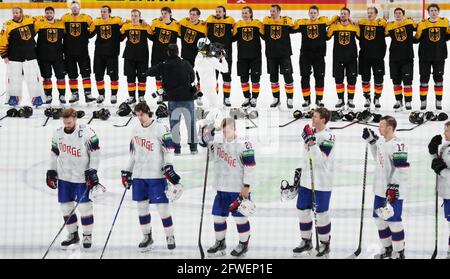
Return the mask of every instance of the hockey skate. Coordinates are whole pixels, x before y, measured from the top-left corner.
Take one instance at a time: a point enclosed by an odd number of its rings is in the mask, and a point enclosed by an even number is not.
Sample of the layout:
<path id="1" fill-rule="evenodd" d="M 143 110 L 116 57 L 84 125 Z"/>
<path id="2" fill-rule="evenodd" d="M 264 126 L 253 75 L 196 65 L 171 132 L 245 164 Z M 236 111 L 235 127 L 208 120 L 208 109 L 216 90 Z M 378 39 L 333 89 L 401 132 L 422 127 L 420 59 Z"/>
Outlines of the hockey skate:
<path id="1" fill-rule="evenodd" d="M 153 244 L 152 233 L 150 232 L 149 234 L 145 234 L 143 240 L 140 242 L 138 247 L 139 247 L 140 252 L 146 252 L 151 250 L 152 248 L 151 244 L 152 245 Z"/>
<path id="2" fill-rule="evenodd" d="M 246 254 L 248 250 L 248 246 L 249 240 L 245 241 L 247 242 L 242 242 L 240 241 L 236 248 L 234 248 L 230 254 L 232 256 L 237 258 L 244 257 L 245 257 Z"/>
<path id="3" fill-rule="evenodd" d="M 436 100 L 435 104 L 436 108 L 436 110 L 442 110 L 442 104 L 441 100 Z"/>
<path id="4" fill-rule="evenodd" d="M 93 97 L 91 92 L 87 91 L 86 93 L 85 91 L 85 102 L 86 104 L 90 104 L 95 101 L 96 101 L 96 98 Z"/>
<path id="5" fill-rule="evenodd" d="M 316 98 L 316 103 L 315 101 L 316 108 L 320 108 L 325 106 L 324 105 L 322 101 L 317 99 Z"/>
<path id="6" fill-rule="evenodd" d="M 402 250 L 397 252 L 393 252 L 392 255 L 392 259 L 405 259 L 404 250 L 404 249 Z"/>
<path id="7" fill-rule="evenodd" d="M 371 100 L 370 97 L 366 97 L 365 99 L 364 108 L 366 108 L 370 109 L 371 104 Z"/>
<path id="8" fill-rule="evenodd" d="M 374 259 L 390 259 L 392 256 L 393 250 L 392 246 L 387 246 L 389 247 L 382 248 L 382 249 L 379 254 L 374 255 Z"/>
<path id="9" fill-rule="evenodd" d="M 343 99 L 339 99 L 337 104 L 335 106 L 336 109 L 343 109 L 344 107 L 344 101 Z"/>
<path id="10" fill-rule="evenodd" d="M 411 110 L 412 108 L 411 102 L 405 102 L 405 109 L 407 110 Z"/>
<path id="11" fill-rule="evenodd" d="M 117 95 L 111 95 L 111 96 L 110 100 L 111 104 L 116 104 L 117 102 Z"/>
<path id="12" fill-rule="evenodd" d="M 244 102 L 240 105 L 244 108 L 249 107 L 251 103 L 250 102 L 250 98 L 245 98 Z"/>
<path id="13" fill-rule="evenodd" d="M 66 104 L 66 102 L 65 95 L 61 95 L 60 94 L 59 99 L 60 104 Z"/>
<path id="14" fill-rule="evenodd" d="M 203 106 L 203 102 L 201 97 L 198 97 L 196 100 L 196 105 L 199 107 Z"/>
<path id="15" fill-rule="evenodd" d="M 276 108 L 280 106 L 280 99 L 278 98 L 274 98 L 272 104 L 271 103 L 270 108 Z"/>
<path id="16" fill-rule="evenodd" d="M 92 244 L 92 235 L 87 235 L 83 234 L 83 242 L 82 240 L 83 248 L 87 249 L 90 248 L 91 248 Z"/>
<path id="17" fill-rule="evenodd" d="M 307 239 L 303 238 L 302 239 L 301 243 L 297 247 L 293 249 L 293 253 L 294 257 L 307 257 L 311 256 L 311 253 L 313 248 L 311 239 Z"/>
<path id="18" fill-rule="evenodd" d="M 69 99 L 69 103 L 72 104 L 73 104 L 79 101 L 79 96 L 78 92 L 73 92 L 71 98 Z"/>
<path id="19" fill-rule="evenodd" d="M 104 101 L 105 100 L 105 96 L 103 95 L 99 95 L 97 99 L 96 100 L 97 105 L 101 105 Z"/>
<path id="20" fill-rule="evenodd" d="M 450 259 L 450 250 L 449 252 L 448 250 L 446 259 Z"/>
<path id="21" fill-rule="evenodd" d="M 423 100 L 421 101 L 420 110 L 424 111 L 425 109 L 426 111 L 427 105 L 427 101 L 426 100 Z"/>
<path id="22" fill-rule="evenodd" d="M 305 111 L 309 111 L 310 109 L 311 102 L 310 100 L 306 100 L 302 105 L 302 110 Z"/>
<path id="23" fill-rule="evenodd" d="M 401 100 L 397 100 L 394 106 L 393 107 L 394 111 L 397 112 L 402 111 L 403 109 L 403 104 Z"/>
<path id="24" fill-rule="evenodd" d="M 255 98 L 251 98 L 250 102 L 250 106 L 253 108 L 256 108 L 257 104 L 257 99 Z"/>
<path id="25" fill-rule="evenodd" d="M 134 97 L 129 97 L 126 101 L 127 104 L 130 105 L 136 104 L 136 98 Z"/>
<path id="26" fill-rule="evenodd" d="M 293 99 L 292 98 L 288 98 L 287 101 L 287 103 L 286 104 L 288 109 L 293 109 Z"/>
<path id="27" fill-rule="evenodd" d="M 221 240 L 216 240 L 215 244 L 207 250 L 208 256 L 211 258 L 216 257 L 220 257 L 225 255 L 226 251 L 226 246 L 225 239 Z"/>
<path id="28" fill-rule="evenodd" d="M 355 109 L 355 105 L 354 104 L 353 99 L 349 99 L 347 103 L 347 107 L 350 111 L 351 110 Z"/>
<path id="29" fill-rule="evenodd" d="M 228 97 L 226 97 L 225 99 L 224 97 L 223 104 L 225 107 L 231 107 L 231 105 L 230 101 Z"/>
<path id="30" fill-rule="evenodd" d="M 77 231 L 73 233 L 71 233 L 69 234 L 66 240 L 62 241 L 61 244 L 61 248 L 64 250 L 70 249 L 70 247 L 74 246 L 79 244 L 80 240 L 79 236 Z"/>
<path id="31" fill-rule="evenodd" d="M 167 244 L 167 248 L 170 250 L 172 250 L 176 248 L 175 240 L 174 236 L 167 236 L 166 238 Z"/>
<path id="32" fill-rule="evenodd" d="M 381 108 L 381 104 L 380 103 L 379 98 L 374 98 L 374 101 L 375 109 L 378 110 Z"/>
<path id="33" fill-rule="evenodd" d="M 140 96 L 139 98 L 138 96 L 138 102 L 141 103 L 146 103 L 145 97 L 144 96 Z"/>
<path id="34" fill-rule="evenodd" d="M 316 256 L 317 258 L 321 258 L 325 259 L 329 258 L 330 250 L 330 240 L 326 242 L 322 241 L 320 241 L 320 243 L 317 255 Z"/>
<path id="35" fill-rule="evenodd" d="M 45 104 L 50 105 L 51 105 L 53 99 L 51 95 L 47 95 L 49 96 L 45 96 Z"/>

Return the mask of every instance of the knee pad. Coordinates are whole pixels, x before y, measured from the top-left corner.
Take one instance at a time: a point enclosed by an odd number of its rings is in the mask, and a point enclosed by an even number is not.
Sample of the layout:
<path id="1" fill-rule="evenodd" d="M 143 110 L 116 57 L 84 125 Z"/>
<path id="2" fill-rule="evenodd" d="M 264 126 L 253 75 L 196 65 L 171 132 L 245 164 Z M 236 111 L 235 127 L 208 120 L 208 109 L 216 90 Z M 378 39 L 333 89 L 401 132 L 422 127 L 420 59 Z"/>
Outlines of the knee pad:
<path id="1" fill-rule="evenodd" d="M 227 218 L 222 216 L 218 216 L 214 215 L 213 217 L 214 223 L 225 223 Z"/>
<path id="2" fill-rule="evenodd" d="M 421 75 L 420 78 L 420 83 L 424 83 L 428 84 L 430 79 L 430 75 Z M 434 79 L 434 76 L 433 77 Z"/>
<path id="3" fill-rule="evenodd" d="M 149 204 L 148 200 L 143 200 L 145 201 L 138 201 L 137 203 L 137 207 L 139 216 L 149 215 L 148 214 L 150 213 L 149 208 Z"/>
<path id="4" fill-rule="evenodd" d="M 356 76 L 351 75 L 353 76 L 349 76 L 348 75 L 347 80 L 348 85 L 355 85 L 357 80 Z"/>
<path id="5" fill-rule="evenodd" d="M 67 203 L 62 203 L 60 204 L 61 210 L 64 216 L 66 216 L 70 214 L 74 207 L 74 202 L 65 202 Z"/>
<path id="6" fill-rule="evenodd" d="M 234 219 L 236 223 L 236 224 L 240 225 L 238 224 L 244 224 L 248 222 L 248 217 L 234 217 Z"/>
<path id="7" fill-rule="evenodd" d="M 293 78 L 292 74 L 284 74 L 283 77 L 284 75 L 284 79 L 285 83 L 289 83 L 287 84 L 293 83 Z"/>
<path id="8" fill-rule="evenodd" d="M 344 82 L 344 78 L 335 78 L 335 83 L 338 84 L 343 84 Z"/>
<path id="9" fill-rule="evenodd" d="M 330 220 L 328 212 L 318 212 L 316 216 L 317 216 L 317 220 L 318 226 L 324 226 L 329 224 L 330 222 Z"/>
<path id="10" fill-rule="evenodd" d="M 254 83 L 259 83 L 260 81 L 260 74 L 252 74 L 251 77 L 251 82 Z"/>
<path id="11" fill-rule="evenodd" d="M 226 82 L 231 82 L 231 74 L 229 73 L 223 73 L 222 76 L 223 81 Z"/>
<path id="12" fill-rule="evenodd" d="M 310 76 L 301 76 L 301 87 L 304 88 L 308 88 L 310 85 Z"/>
<path id="13" fill-rule="evenodd" d="M 99 75 L 95 75 L 95 78 L 96 82 L 103 81 L 104 81 L 104 76 Z"/>
<path id="14" fill-rule="evenodd" d="M 147 80 L 145 76 L 143 77 L 139 77 L 137 78 L 139 83 L 146 83 Z"/>
<path id="15" fill-rule="evenodd" d="M 243 75 L 239 77 L 241 78 L 240 79 L 241 83 L 248 83 L 250 76 L 248 75 Z"/>
<path id="16" fill-rule="evenodd" d="M 315 87 L 319 87 L 323 88 L 324 86 L 324 76 L 320 75 L 321 76 L 314 76 L 315 78 Z"/>
<path id="17" fill-rule="evenodd" d="M 311 209 L 298 209 L 297 212 L 298 217 L 300 221 L 300 222 L 304 223 L 312 221 L 311 220 Z"/>
<path id="18" fill-rule="evenodd" d="M 136 81 L 136 76 L 127 76 L 127 83 L 135 83 Z"/>
<path id="19" fill-rule="evenodd" d="M 384 80 L 384 76 L 382 75 L 374 75 L 374 83 L 377 84 L 383 84 Z"/>
<path id="20" fill-rule="evenodd" d="M 156 206 L 158 211 L 161 218 L 166 218 L 170 216 L 171 215 L 169 209 L 169 204 L 167 203 L 158 203 Z"/>
<path id="21" fill-rule="evenodd" d="M 387 228 L 389 226 L 387 222 L 384 220 L 378 217 L 377 217 L 375 218 L 374 219 L 375 225 L 377 226 L 378 230 L 382 230 Z"/>
<path id="22" fill-rule="evenodd" d="M 440 83 L 444 82 L 443 81 L 443 74 L 441 73 L 435 73 L 437 74 L 433 74 L 433 79 L 435 83 L 435 84 L 439 82 Z"/>
<path id="23" fill-rule="evenodd" d="M 93 203 L 91 202 L 87 202 L 85 203 L 80 203 L 79 205 L 79 209 L 81 216 L 88 216 L 93 214 Z"/>
<path id="24" fill-rule="evenodd" d="M 270 74 L 270 81 L 271 83 L 275 83 L 279 82 L 279 75 L 277 74 Z"/>

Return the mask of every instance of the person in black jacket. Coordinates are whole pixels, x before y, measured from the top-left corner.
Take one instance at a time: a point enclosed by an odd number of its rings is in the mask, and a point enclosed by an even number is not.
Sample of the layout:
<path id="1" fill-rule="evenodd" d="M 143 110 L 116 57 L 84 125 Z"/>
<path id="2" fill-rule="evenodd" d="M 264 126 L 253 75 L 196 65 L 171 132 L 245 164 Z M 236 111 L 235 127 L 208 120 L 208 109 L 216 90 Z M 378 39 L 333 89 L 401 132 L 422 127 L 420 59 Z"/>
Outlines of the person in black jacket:
<path id="1" fill-rule="evenodd" d="M 190 147 L 191 154 L 198 153 L 197 149 L 196 126 L 196 120 L 194 102 L 194 97 L 196 89 L 193 84 L 195 80 L 195 74 L 193 69 L 189 62 L 180 58 L 177 44 L 170 44 L 167 49 L 168 58 L 164 61 L 153 66 L 147 70 L 147 76 L 162 76 L 162 88 L 164 92 L 164 100 L 168 100 L 169 117 L 170 125 L 172 132 L 175 149 L 175 155 L 179 155 L 181 152 L 179 123 L 183 114 L 188 133 L 188 143 Z"/>

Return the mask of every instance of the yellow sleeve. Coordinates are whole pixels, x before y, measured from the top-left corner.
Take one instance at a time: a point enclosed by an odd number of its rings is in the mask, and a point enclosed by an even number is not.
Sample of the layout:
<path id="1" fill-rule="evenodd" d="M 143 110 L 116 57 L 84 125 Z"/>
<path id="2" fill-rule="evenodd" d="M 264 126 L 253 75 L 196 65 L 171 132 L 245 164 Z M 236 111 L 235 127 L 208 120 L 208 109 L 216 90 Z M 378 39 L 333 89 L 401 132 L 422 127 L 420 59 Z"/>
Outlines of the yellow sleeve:
<path id="1" fill-rule="evenodd" d="M 0 55 L 2 58 L 6 58 L 8 54 L 9 36 L 9 30 L 8 30 L 6 25 L 4 24 L 1 31 L 0 36 Z"/>
<path id="2" fill-rule="evenodd" d="M 264 36 L 265 31 L 264 30 L 264 24 L 260 21 L 258 21 L 259 28 L 260 34 Z"/>
<path id="3" fill-rule="evenodd" d="M 41 20 L 36 20 L 34 21 L 34 25 L 35 33 L 37 34 L 39 31 L 41 26 L 40 21 Z"/>
<path id="4" fill-rule="evenodd" d="M 385 36 L 388 36 L 389 34 L 390 29 L 390 25 L 389 22 L 386 26 L 385 31 Z"/>
<path id="5" fill-rule="evenodd" d="M 238 30 L 239 22 L 233 26 L 232 35 L 232 36 L 236 36 L 236 35 L 238 31 L 237 28 Z"/>
<path id="6" fill-rule="evenodd" d="M 122 35 L 125 34 L 126 30 L 126 24 L 123 24 L 120 29 L 120 32 Z"/>
<path id="7" fill-rule="evenodd" d="M 95 20 L 90 23 L 88 23 L 89 25 L 89 31 L 90 33 L 94 33 L 95 31 L 96 26 L 95 21 Z"/>
<path id="8" fill-rule="evenodd" d="M 330 25 L 327 31 L 327 37 L 330 38 L 332 37 L 335 30 L 335 28 L 336 24 L 331 24 L 333 25 Z"/>
<path id="9" fill-rule="evenodd" d="M 356 35 L 359 39 L 360 35 L 360 28 L 356 26 L 355 25 Z"/>
<path id="10" fill-rule="evenodd" d="M 422 20 L 418 25 L 417 28 L 417 30 L 415 34 L 415 39 L 418 39 L 416 40 L 420 39 L 421 36 L 424 28 L 424 24 Z"/>

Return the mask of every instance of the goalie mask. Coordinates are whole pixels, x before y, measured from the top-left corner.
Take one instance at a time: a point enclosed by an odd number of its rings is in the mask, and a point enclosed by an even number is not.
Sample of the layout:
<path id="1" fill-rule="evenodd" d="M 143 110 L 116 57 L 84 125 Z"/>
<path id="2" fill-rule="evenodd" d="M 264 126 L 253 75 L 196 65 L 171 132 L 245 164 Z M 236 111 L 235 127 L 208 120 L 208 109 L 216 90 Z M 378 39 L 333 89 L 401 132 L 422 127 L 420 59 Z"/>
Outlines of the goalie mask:
<path id="1" fill-rule="evenodd" d="M 169 201 L 173 202 L 177 200 L 181 197 L 184 188 L 182 184 L 174 184 L 168 183 L 168 185 L 165 190 L 165 192 L 166 196 Z"/>
<path id="2" fill-rule="evenodd" d="M 132 110 L 130 106 L 125 102 L 124 102 L 120 104 L 118 109 L 117 114 L 122 117 L 127 116 L 132 112 Z"/>
<path id="3" fill-rule="evenodd" d="M 209 47 L 211 43 L 209 39 L 205 37 L 206 38 L 200 38 L 197 43 L 197 47 L 198 51 L 204 55 L 208 55 L 207 54 L 209 50 Z"/>

